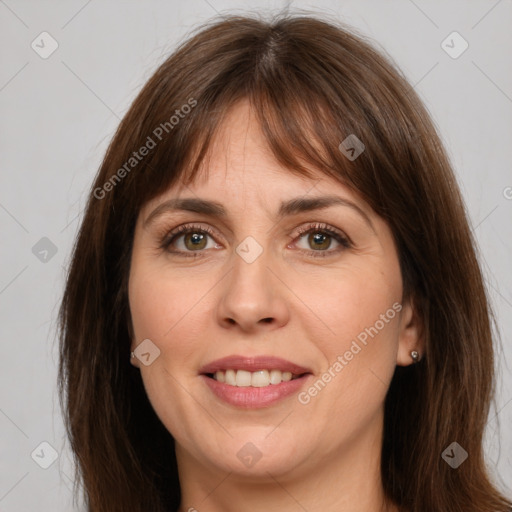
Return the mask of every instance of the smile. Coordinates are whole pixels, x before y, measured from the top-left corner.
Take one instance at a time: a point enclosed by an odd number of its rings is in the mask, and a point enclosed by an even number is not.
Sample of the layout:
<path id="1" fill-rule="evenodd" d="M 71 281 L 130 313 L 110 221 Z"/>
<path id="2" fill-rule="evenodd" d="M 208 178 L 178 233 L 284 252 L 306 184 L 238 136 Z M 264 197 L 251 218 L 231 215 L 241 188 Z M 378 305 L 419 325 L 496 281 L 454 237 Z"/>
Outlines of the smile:
<path id="1" fill-rule="evenodd" d="M 232 355 L 211 362 L 200 368 L 199 375 L 209 390 L 215 396 L 223 402 L 238 408 L 259 408 L 268 407 L 294 394 L 298 393 L 313 374 L 311 369 L 285 359 L 269 355 L 254 355 L 250 356 Z"/>

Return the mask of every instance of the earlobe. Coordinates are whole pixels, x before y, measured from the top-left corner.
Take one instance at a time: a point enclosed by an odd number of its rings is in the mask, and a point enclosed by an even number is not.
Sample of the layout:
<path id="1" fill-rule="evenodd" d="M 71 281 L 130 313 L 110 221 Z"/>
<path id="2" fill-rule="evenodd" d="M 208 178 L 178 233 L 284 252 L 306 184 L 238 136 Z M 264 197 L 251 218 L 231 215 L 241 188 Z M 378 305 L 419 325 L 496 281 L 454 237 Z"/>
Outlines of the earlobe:
<path id="1" fill-rule="evenodd" d="M 397 366 L 408 366 L 417 362 L 422 359 L 425 352 L 425 345 L 423 333 L 423 320 L 418 308 L 412 299 L 404 303 L 401 313 L 398 344 L 397 361 Z"/>
<path id="2" fill-rule="evenodd" d="M 130 363 L 135 367 L 139 368 L 138 360 L 133 350 L 130 353 Z"/>

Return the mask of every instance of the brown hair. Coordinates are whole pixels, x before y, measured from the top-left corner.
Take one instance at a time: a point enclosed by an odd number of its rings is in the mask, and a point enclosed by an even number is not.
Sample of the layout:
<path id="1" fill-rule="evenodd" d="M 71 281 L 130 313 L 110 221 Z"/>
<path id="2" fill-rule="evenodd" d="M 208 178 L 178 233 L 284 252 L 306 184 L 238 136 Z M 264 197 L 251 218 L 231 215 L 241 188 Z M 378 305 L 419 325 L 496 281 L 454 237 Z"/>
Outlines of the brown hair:
<path id="1" fill-rule="evenodd" d="M 249 99 L 273 154 L 290 172 L 310 176 L 306 163 L 358 192 L 391 227 L 399 255 L 406 295 L 413 297 L 423 319 L 426 346 L 423 360 L 409 367 L 397 367 L 386 399 L 381 479 L 387 496 L 403 510 L 418 512 L 503 512 L 512 506 L 491 481 L 485 465 L 482 442 L 495 382 L 489 305 L 464 207 L 451 166 L 434 125 L 414 90 L 391 60 L 352 29 L 311 16 L 280 15 L 268 22 L 258 17 L 231 16 L 213 20 L 186 41 L 160 66 L 138 95 L 117 130 L 92 187 L 71 260 L 59 316 L 60 339 L 59 394 L 77 470 L 76 486 L 82 482 L 90 512 L 176 511 L 181 500 L 173 438 L 158 419 L 147 398 L 139 371 L 129 363 L 132 328 L 126 292 L 135 223 L 141 206 L 180 180 L 185 184 L 194 179 L 225 113 L 241 99 Z M 455 440 L 470 454 L 467 460 L 455 470 L 440 455 Z M 354 133 L 367 149 L 352 162 L 338 149 L 342 140 Z M 143 145 L 149 148 L 145 156 L 130 161 Z"/>

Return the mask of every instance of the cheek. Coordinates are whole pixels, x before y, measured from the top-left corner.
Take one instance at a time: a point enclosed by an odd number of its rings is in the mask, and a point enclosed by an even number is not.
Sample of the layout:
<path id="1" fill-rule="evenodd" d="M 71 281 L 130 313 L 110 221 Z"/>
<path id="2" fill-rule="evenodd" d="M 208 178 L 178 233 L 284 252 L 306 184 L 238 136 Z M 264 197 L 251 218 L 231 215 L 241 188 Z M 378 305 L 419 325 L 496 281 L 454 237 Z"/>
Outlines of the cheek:
<path id="1" fill-rule="evenodd" d="M 344 349 L 348 349 L 347 345 L 361 333 L 364 339 L 365 330 L 376 326 L 380 337 L 392 339 L 397 337 L 398 321 L 398 314 L 396 310 L 400 308 L 400 303 L 402 291 L 400 270 L 391 266 L 386 272 L 379 264 L 346 268 L 333 278 L 332 274 L 318 274 L 312 279 L 302 280 L 304 290 L 297 290 L 297 295 L 304 298 L 305 304 L 313 314 L 308 315 L 311 339 L 324 340 L 319 342 L 331 357 Z"/>
<path id="2" fill-rule="evenodd" d="M 146 255 L 140 248 L 134 255 L 132 260 L 128 290 L 130 307 L 136 335 L 149 337 L 149 333 L 156 338 L 162 338 L 186 313 L 192 286 L 187 286 L 187 282 L 163 264 L 163 258 L 156 258 L 150 254 Z"/>
<path id="3" fill-rule="evenodd" d="M 176 311 L 176 307 L 180 305 L 175 293 L 172 293 L 165 279 L 156 279 L 149 273 L 136 270 L 130 275 L 129 288 L 129 302 L 136 340 L 136 344 L 144 338 L 149 338 L 153 340 L 160 339 L 173 325 L 173 316 L 171 312 Z"/>
<path id="4" fill-rule="evenodd" d="M 194 340 L 201 340 L 205 331 L 204 318 L 199 316 L 199 312 L 203 311 L 208 298 L 207 293 L 212 286 L 211 280 L 207 276 L 191 278 L 190 273 L 171 272 L 167 267 L 144 265 L 142 261 L 134 261 L 129 282 L 129 302 L 136 344 L 147 338 L 151 339 L 159 348 L 166 361 L 166 367 L 171 368 L 178 361 L 193 353 L 195 349 Z"/>
<path id="5" fill-rule="evenodd" d="M 350 271 L 341 272 L 336 279 L 315 280 L 318 286 L 310 289 L 317 290 L 308 296 L 308 307 L 318 315 L 309 315 L 310 321 L 304 323 L 303 327 L 307 332 L 307 337 L 313 341 L 323 360 L 322 372 L 330 374 L 324 377 L 331 380 L 324 398 L 335 408 L 338 403 L 340 410 L 349 406 L 355 415 L 363 403 L 376 405 L 382 401 L 394 372 L 398 347 L 399 325 L 402 287 L 399 265 L 387 265 L 385 270 L 383 264 L 352 266 Z M 322 294 L 319 290 L 329 290 Z"/>

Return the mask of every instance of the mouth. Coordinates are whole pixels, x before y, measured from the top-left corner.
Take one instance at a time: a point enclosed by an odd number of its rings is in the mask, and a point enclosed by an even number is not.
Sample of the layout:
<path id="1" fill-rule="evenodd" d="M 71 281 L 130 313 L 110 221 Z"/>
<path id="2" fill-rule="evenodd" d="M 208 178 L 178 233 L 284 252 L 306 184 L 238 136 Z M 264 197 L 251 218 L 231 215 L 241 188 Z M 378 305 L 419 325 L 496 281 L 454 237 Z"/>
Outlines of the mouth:
<path id="1" fill-rule="evenodd" d="M 235 355 L 223 358 L 210 363 L 200 369 L 199 375 L 212 393 L 222 401 L 238 408 L 259 408 L 268 407 L 298 392 L 306 383 L 313 374 L 311 370 L 284 359 L 271 356 L 257 356 L 251 357 Z"/>

